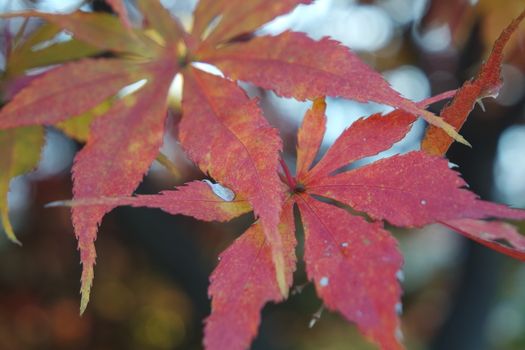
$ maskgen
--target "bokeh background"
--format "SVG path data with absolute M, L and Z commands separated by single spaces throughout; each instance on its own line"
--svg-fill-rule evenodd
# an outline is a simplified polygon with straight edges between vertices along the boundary
M 91 302 L 84 316 L 78 316 L 80 264 L 68 210 L 63 208 L 44 209 L 44 204 L 55 200 L 71 198 L 70 169 L 75 152 L 82 146 L 50 127 L 40 165 L 35 172 L 12 181 L 9 199 L 15 229 L 24 246 L 14 246 L 0 234 L 0 349 L 201 349 L 202 321 L 209 313 L 208 276 L 217 263 L 217 255 L 251 224 L 250 214 L 227 224 L 209 224 L 181 216 L 174 217 L 157 210 L 120 208 L 105 217 L 97 240 L 98 260 Z M 459 86 L 474 75 L 502 29 L 525 8 L 525 0 L 317 0 L 312 6 L 300 6 L 291 14 L 280 17 L 259 30 L 260 34 L 273 34 L 289 29 L 306 32 L 313 38 L 331 36 L 356 51 L 363 59 L 382 73 L 394 88 L 410 99 L 419 100 Z M 525 349 L 525 265 L 480 246 L 436 225 L 416 230 L 394 230 L 405 256 L 403 331 L 408 349 L 509 350 Z M 461 133 L 474 145 L 472 149 L 455 144 L 447 154 L 476 193 L 484 198 L 525 208 L 525 24 L 508 46 L 503 74 L 506 83 L 497 99 L 484 99 L 485 112 L 477 106 Z M 265 307 L 260 333 L 252 349 L 306 350 L 373 349 L 357 332 L 355 328 L 337 315 L 325 310 L 314 327 L 309 328 L 310 321 L 322 304 L 304 275 L 304 266 L 300 264 L 295 280 L 296 291 L 286 303 Z M 246 84 L 250 95 L 258 97 L 268 119 L 280 130 L 285 142 L 285 156 L 291 165 L 294 161 L 295 133 L 308 104 L 281 98 Z M 137 192 L 153 193 L 202 176 L 184 156 L 174 138 L 174 123 L 180 116 L 175 103 L 163 150 L 179 168 L 181 175 L 176 177 L 155 163 Z M 325 150 L 354 119 L 388 108 L 374 104 L 361 104 L 341 99 L 329 99 L 327 112 L 329 126 L 323 145 Z M 0 0 L 0 11 L 7 12 L 27 8 L 68 12 L 80 7 L 88 11 L 111 11 L 103 1 Z M 425 125 L 419 122 L 409 136 L 380 157 L 417 148 Z M 194 0 L 161 2 L 190 27 Z M 21 20 L 0 21 L 1 33 L 15 33 L 21 25 Z M 129 12 L 139 22 L 140 15 L 129 0 Z M 31 21 L 28 30 L 39 25 L 39 21 Z M 0 56 L 0 67 L 5 66 L 5 56 Z M 437 113 L 441 106 L 432 106 Z

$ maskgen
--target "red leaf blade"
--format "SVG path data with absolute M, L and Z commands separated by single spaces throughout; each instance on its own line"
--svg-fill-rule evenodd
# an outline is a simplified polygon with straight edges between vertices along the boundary
M 170 43 L 174 43 L 178 40 L 183 38 L 186 34 L 182 26 L 177 19 L 173 17 L 169 11 L 165 8 L 159 0 L 138 0 L 137 4 L 140 10 L 144 15 L 147 22 L 147 26 L 157 31 L 163 39 Z
M 338 42 L 327 38 L 316 41 L 302 33 L 286 32 L 276 36 L 267 36 L 257 37 L 247 42 L 228 45 L 216 50 L 198 53 L 202 59 L 217 66 L 227 75 L 235 80 L 249 81 L 263 88 L 275 91 L 279 96 L 295 98 L 299 100 L 313 99 L 323 96 L 336 96 L 363 102 L 371 101 L 388 105 L 421 116 L 430 123 L 444 129 L 450 135 L 462 142 L 468 144 L 453 128 L 442 120 L 403 97 L 389 86 L 382 76 L 367 65 L 356 55 Z
M 0 129 L 30 125 L 53 124 L 86 111 L 112 96 L 125 86 L 140 79 L 138 74 L 133 72 L 128 63 L 124 61 L 115 59 L 88 59 L 66 64 L 51 71 L 34 80 L 14 97 L 12 101 L 0 111 Z
M 304 117 L 303 123 L 298 131 L 297 156 L 296 174 L 298 179 L 301 179 L 303 175 L 307 173 L 317 154 L 321 145 L 326 129 L 326 118 L 325 113 L 326 109 L 326 105 L 324 98 L 315 100 L 310 110 L 308 110 Z
M 272 255 L 272 248 L 266 238 L 261 223 L 256 223 L 232 244 L 226 251 L 221 254 L 219 264 L 210 278 L 211 283 L 208 294 L 212 297 L 212 313 L 206 321 L 204 342 L 206 350 L 243 350 L 248 348 L 257 331 L 260 321 L 260 311 L 268 301 L 280 302 L 283 298 L 277 280 Z M 293 202 L 289 201 L 283 208 L 279 230 L 282 236 L 285 252 L 286 284 L 289 288 L 291 284 L 296 261 L 294 250 L 296 245 L 293 209 Z
M 252 211 L 250 204 L 240 196 L 236 195 L 234 200 L 230 201 L 226 201 L 213 192 L 209 185 L 202 181 L 193 181 L 177 187 L 173 190 L 167 190 L 154 195 L 139 195 L 132 197 L 107 197 L 88 199 L 81 199 L 69 201 L 60 201 L 49 203 L 46 207 L 69 206 L 73 207 L 90 206 L 110 206 L 112 207 L 123 206 L 157 208 L 173 215 L 179 214 L 193 217 L 200 220 L 207 221 L 218 221 L 222 222 L 231 220 L 241 215 Z
M 77 154 L 73 168 L 74 198 L 78 199 L 105 196 L 129 196 L 139 183 L 158 153 L 163 137 L 167 92 L 176 70 L 168 60 L 150 69 L 154 77 L 134 96 L 128 96 L 115 103 L 105 116 L 95 119 L 91 127 L 91 134 L 85 147 Z M 96 256 L 94 244 L 98 228 L 103 216 L 113 208 L 110 206 L 97 206 L 93 207 L 73 207 L 72 218 L 83 265 L 81 294 L 82 292 L 81 313 L 87 305 L 93 277 L 93 268 Z
M 396 110 L 384 116 L 377 114 L 356 121 L 347 129 L 342 134 L 334 143 L 319 162 L 306 176 L 307 181 L 311 179 L 326 176 L 334 171 L 362 158 L 375 155 L 392 147 L 393 144 L 403 139 L 411 128 L 416 119 L 414 115 L 400 110 Z
M 282 200 L 281 184 L 277 171 L 279 165 L 278 154 L 282 147 L 278 132 L 267 123 L 256 103 L 248 98 L 242 89 L 232 82 L 197 70 L 193 69 L 184 73 L 183 115 L 180 125 L 180 140 L 190 157 L 199 165 L 200 169 L 247 199 L 253 207 L 255 215 L 260 217 L 266 235 L 274 250 L 274 256 L 281 285 L 284 289 L 284 281 L 281 268 L 283 263 L 282 243 L 277 231 L 277 227 Z
M 412 123 L 416 121 L 416 116 L 401 110 L 395 110 L 385 115 L 375 114 L 371 116 L 357 120 L 348 128 L 341 135 L 328 150 L 321 160 L 309 173 L 305 175 L 304 180 L 306 183 L 310 179 L 327 175 L 362 158 L 375 155 L 390 148 L 395 143 L 403 139 L 410 130 Z M 424 108 L 430 104 L 449 98 L 453 95 L 453 92 L 446 92 L 416 103 L 418 106 Z
M 267 36 L 257 37 L 247 42 L 229 45 L 209 53 L 201 58 L 217 66 L 232 79 L 249 81 L 266 89 L 274 90 L 279 96 L 296 98 L 300 100 L 313 99 L 322 96 L 338 96 L 352 99 L 362 102 L 374 101 L 395 106 L 405 100 L 396 92 L 392 90 L 380 74 L 374 71 L 359 59 L 356 55 L 336 41 L 326 38 L 316 41 L 302 33 L 294 32 L 285 32 L 276 36 Z M 421 112 L 420 108 L 415 111 Z
M 209 43 L 219 43 L 246 33 L 250 33 L 267 22 L 278 16 L 289 12 L 299 4 L 309 4 L 313 0 L 255 0 L 251 1 L 239 0 L 200 0 L 195 11 L 195 21 L 192 32 L 197 37 L 202 37 L 210 23 L 217 17 L 221 16 L 219 24 L 205 40 Z
M 328 308 L 339 311 L 348 320 L 356 323 L 361 331 L 383 349 L 402 349 L 399 337 L 400 322 L 396 310 L 400 302 L 401 290 L 396 277 L 402 266 L 402 258 L 394 238 L 377 223 L 368 223 L 363 218 L 351 215 L 344 210 L 315 200 L 303 194 L 297 201 L 305 231 L 305 260 L 309 279 L 314 281 L 317 292 Z
M 499 252 L 520 260 L 525 262 L 525 237 L 518 232 L 514 226 L 503 222 L 488 222 L 479 220 L 467 219 L 460 219 L 458 220 L 451 220 L 441 223 L 444 225 L 468 238 Z M 503 244 L 497 241 L 505 241 L 507 245 Z
M 135 207 L 141 207 L 159 208 L 173 215 L 180 214 L 193 217 L 200 220 L 207 221 L 218 221 L 222 222 L 231 220 L 241 215 L 252 211 L 250 204 L 240 196 L 236 195 L 235 199 L 231 201 L 226 201 L 215 194 L 206 183 L 199 181 L 194 181 L 176 188 L 176 191 L 164 191 L 157 195 L 140 195 L 130 199 L 129 204 Z
M 425 225 L 433 222 L 467 217 L 476 218 L 486 217 L 486 213 L 480 209 L 476 195 L 461 188 L 467 185 L 455 171 L 450 170 L 445 159 L 430 156 L 422 152 L 411 152 L 407 154 L 385 158 L 360 168 L 336 175 L 316 179 L 306 188 L 312 193 L 331 198 L 346 204 L 359 211 L 365 212 L 375 219 L 388 221 L 393 225 L 405 227 L 416 227 Z

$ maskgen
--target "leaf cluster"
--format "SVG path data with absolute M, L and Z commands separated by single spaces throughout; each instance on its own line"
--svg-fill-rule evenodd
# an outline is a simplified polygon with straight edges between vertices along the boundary
M 451 169 L 443 156 L 454 139 L 467 143 L 457 132 L 478 100 L 495 94 L 501 85 L 500 72 L 503 48 L 524 17 L 523 12 L 501 35 L 478 75 L 460 89 L 416 103 L 399 96 L 383 78 L 350 50 L 331 38 L 315 41 L 304 34 L 288 31 L 276 36 L 254 36 L 254 31 L 266 22 L 311 0 L 231 0 L 227 1 L 201 0 L 196 7 L 193 27 L 189 32 L 157 1 L 136 1 L 143 18 L 141 25 L 132 22 L 122 1 L 108 1 L 119 16 L 97 13 L 50 14 L 31 11 L 1 16 L 6 17 L 38 17 L 47 22 L 27 36 L 17 36 L 7 53 L 8 62 L 2 81 L 24 86 L 5 90 L 9 102 L 0 112 L 0 214 L 9 239 L 18 242 L 8 221 L 7 193 L 10 179 L 31 170 L 37 164 L 44 137 L 43 126 L 53 126 L 85 144 L 72 165 L 74 201 L 57 203 L 72 205 L 72 218 L 83 268 L 81 282 L 81 313 L 86 309 L 94 274 L 96 235 L 103 216 L 117 206 L 147 206 L 208 221 L 228 221 L 252 210 L 257 221 L 224 252 L 211 278 L 212 313 L 206 321 L 204 343 L 207 349 L 247 349 L 257 332 L 262 307 L 269 301 L 279 302 L 287 298 L 296 264 L 294 207 L 298 208 L 305 235 L 305 270 L 323 303 L 357 325 L 364 335 L 384 349 L 402 349 L 399 314 L 401 289 L 399 282 L 403 260 L 393 236 L 384 227 L 385 222 L 398 227 L 419 227 L 436 222 L 513 257 L 525 260 L 525 239 L 509 224 L 484 218 L 525 219 L 525 212 L 481 200 L 468 189 L 458 173 Z M 158 154 L 165 131 L 170 85 L 179 73 L 183 79 L 182 117 L 178 126 L 178 139 L 190 159 L 213 181 L 196 181 L 153 195 L 132 195 Z M 279 132 L 268 123 L 259 105 L 237 83 L 241 79 L 285 97 L 313 101 L 298 133 L 296 175 L 292 174 L 281 157 L 282 143 Z M 325 96 L 336 96 L 362 102 L 374 101 L 396 108 L 388 115 L 374 115 L 358 120 L 339 137 L 319 162 L 315 163 L 326 127 Z M 380 153 L 404 138 L 419 115 L 430 123 L 420 150 L 388 158 L 348 171 L 347 166 L 360 159 Z M 424 109 L 430 104 L 453 96 L 439 118 Z M 35 49 L 63 30 L 72 34 L 72 39 Z M 207 63 L 219 68 L 223 77 L 200 70 L 196 63 Z M 34 67 L 49 67 L 45 72 L 21 80 L 20 75 Z M 124 92 L 131 85 L 141 86 L 133 92 Z

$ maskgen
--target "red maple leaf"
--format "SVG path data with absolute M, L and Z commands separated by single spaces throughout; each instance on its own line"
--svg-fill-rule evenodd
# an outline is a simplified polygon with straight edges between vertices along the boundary
M 348 320 L 355 323 L 364 334 L 384 349 L 402 349 L 399 316 L 401 289 L 398 280 L 402 267 L 402 257 L 395 239 L 383 227 L 383 221 L 402 227 L 419 227 L 427 224 L 440 222 L 479 242 L 521 259 L 525 256 L 525 240 L 510 224 L 475 220 L 480 218 L 499 217 L 525 220 L 525 212 L 481 200 L 464 188 L 466 184 L 455 171 L 451 170 L 446 159 L 419 151 L 391 157 L 348 171 L 336 172 L 352 162 L 388 149 L 408 132 L 415 117 L 408 118 L 405 112 L 395 111 L 383 116 L 375 115 L 357 121 L 343 133 L 315 166 L 310 167 L 318 152 L 325 128 L 325 101 L 318 99 L 306 114 L 298 136 L 297 176 L 293 177 L 285 165 L 281 188 L 285 197 L 279 228 L 283 244 L 286 287 L 290 287 L 292 274 L 295 269 L 293 203 L 298 206 L 305 233 L 305 249 L 304 256 L 308 278 L 314 283 L 318 294 L 329 309 L 338 311 Z M 263 234 L 263 221 L 258 221 L 244 233 L 222 254 L 217 268 L 211 277 L 212 314 L 206 321 L 204 341 L 207 349 L 246 349 L 255 335 L 260 319 L 260 311 L 266 302 L 283 300 L 273 263 L 271 242 Z M 74 201 L 72 205 L 80 207 L 101 204 L 142 206 L 160 208 L 172 214 L 190 215 L 203 220 L 227 221 L 252 209 L 242 197 L 231 201 L 223 199 L 205 182 L 193 182 L 174 191 L 165 191 L 159 195 Z M 513 249 L 494 242 L 502 238 L 513 244 Z M 346 204 L 355 212 L 341 207 L 337 203 Z M 435 100 L 422 101 L 423 106 Z M 377 133 L 389 129 L 390 133 Z
M 111 2 L 125 25 L 112 15 L 80 12 L 62 15 L 31 11 L 5 15 L 1 17 L 39 17 L 72 33 L 75 38 L 101 50 L 109 50 L 119 57 L 111 59 L 86 59 L 56 68 L 31 81 L 0 113 L 0 129 L 14 128 L 29 125 L 58 125 L 67 119 L 89 110 L 111 97 L 114 105 L 92 123 L 85 148 L 76 156 L 73 171 L 75 199 L 102 196 L 121 196 L 131 194 L 155 158 L 162 139 L 167 108 L 166 99 L 170 83 L 177 73 L 182 73 L 184 80 L 183 116 L 180 125 L 180 141 L 187 153 L 203 171 L 246 198 L 261 221 L 266 237 L 270 241 L 281 293 L 286 294 L 283 243 L 277 230 L 283 197 L 278 190 L 278 154 L 281 149 L 281 141 L 276 130 L 269 126 L 255 102 L 249 100 L 244 91 L 228 79 L 215 77 L 192 66 L 190 62 L 207 62 L 219 66 L 229 78 L 247 80 L 282 95 L 302 99 L 328 95 L 387 104 L 422 116 L 458 139 L 462 140 L 455 130 L 435 116 L 402 97 L 389 86 L 380 75 L 365 64 L 347 48 L 332 40 L 315 41 L 302 34 L 290 32 L 274 37 L 270 36 L 257 38 L 244 43 L 234 42 L 238 36 L 251 33 L 266 22 L 310 0 L 267 1 L 201 1 L 195 11 L 195 25 L 191 33 L 185 32 L 180 23 L 157 1 L 140 0 L 136 2 L 144 17 L 143 28 L 132 28 L 121 1 Z M 82 283 L 82 311 L 87 304 L 95 260 L 94 242 L 101 219 L 111 207 L 73 209 L 73 221 L 84 268 Z M 122 97 L 117 94 L 123 87 L 137 81 L 145 81 L 145 85 L 134 94 Z M 206 29 L 217 16 L 222 17 L 219 25 L 206 34 Z M 314 54 L 323 50 L 322 59 Z M 368 82 L 369 86 L 364 86 L 356 81 Z M 207 132 L 194 132 L 204 127 Z
M 387 149 L 405 136 L 418 115 L 447 132 L 440 139 L 461 138 L 449 124 L 423 109 L 432 99 L 417 104 L 400 97 L 380 76 L 339 43 L 327 38 L 315 41 L 300 33 L 291 32 L 242 40 L 267 21 L 309 0 L 267 1 L 201 1 L 197 7 L 194 29 L 189 33 L 157 2 L 137 1 L 145 17 L 143 28 L 129 27 L 121 1 L 112 1 L 125 26 L 112 16 L 77 12 L 63 16 L 30 12 L 6 16 L 38 16 L 71 32 L 75 37 L 99 49 L 112 51 L 118 58 L 82 60 L 54 68 L 34 80 L 0 111 L 0 130 L 33 125 L 54 125 L 110 99 L 111 107 L 92 122 L 85 147 L 77 154 L 73 168 L 74 198 L 72 215 L 83 265 L 81 311 L 87 306 L 95 261 L 94 243 L 100 222 L 106 213 L 118 205 L 158 207 L 172 214 L 190 215 L 202 220 L 226 221 L 253 209 L 258 220 L 225 251 L 211 279 L 212 315 L 206 320 L 205 341 L 206 349 L 246 349 L 256 334 L 263 305 L 269 301 L 279 302 L 287 296 L 295 267 L 294 204 L 299 210 L 305 233 L 305 259 L 307 275 L 328 308 L 340 312 L 347 320 L 355 322 L 364 335 L 385 349 L 401 349 L 397 311 L 401 290 L 396 278 L 403 262 L 395 240 L 383 227 L 385 221 L 399 227 L 415 227 L 439 222 L 484 244 L 521 259 L 525 256 L 523 239 L 510 224 L 480 221 L 486 218 L 525 219 L 525 212 L 482 201 L 465 189 L 465 183 L 442 156 L 419 151 L 386 158 L 360 168 L 344 171 L 349 164 Z M 177 73 L 183 74 L 184 82 L 179 140 L 191 159 L 220 184 L 196 182 L 156 195 L 130 197 L 158 153 L 164 132 L 169 86 Z M 293 176 L 279 156 L 282 147 L 278 132 L 267 123 L 256 101 L 249 98 L 234 80 L 246 80 L 283 96 L 316 100 L 298 132 L 297 175 Z M 338 96 L 364 102 L 373 101 L 399 108 L 385 116 L 375 115 L 357 121 L 341 135 L 322 159 L 313 166 L 325 129 L 325 103 L 321 96 Z M 498 88 L 501 48 L 525 15 L 521 15 L 502 35 L 493 54 L 474 83 L 465 85 L 445 112 L 445 120 L 459 128 L 475 100 Z M 195 68 L 191 62 L 208 62 L 220 68 L 226 77 L 215 76 Z M 145 83 L 138 91 L 120 96 L 121 88 L 138 81 Z M 439 144 L 428 137 L 424 141 L 424 151 Z M 9 164 L 15 175 L 29 167 Z M 7 208 L 4 202 L 0 201 L 3 221 Z M 17 149 L 17 143 L 8 138 L 10 149 Z M 222 18 L 216 28 L 211 24 L 216 17 Z M 495 241 L 508 240 L 510 248 Z M 285 173 L 279 175 L 279 161 Z M 1 196 L 8 191 L 3 185 Z

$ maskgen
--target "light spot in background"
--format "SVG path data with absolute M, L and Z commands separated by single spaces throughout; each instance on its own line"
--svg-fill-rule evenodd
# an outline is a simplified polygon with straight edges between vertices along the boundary
M 311 101 L 301 102 L 303 101 L 298 101 L 292 98 L 285 98 L 277 96 L 274 92 L 268 90 L 267 98 L 270 103 L 274 108 L 278 110 L 280 114 L 289 119 L 294 121 L 294 124 L 299 125 L 301 124 L 305 113 L 312 105 Z
M 497 194 L 496 192 L 495 197 L 510 205 L 523 207 L 525 204 L 525 125 L 516 125 L 510 127 L 505 130 L 499 139 L 494 170 L 494 174 Z
M 315 18 L 324 18 L 328 13 L 332 5 L 330 0 L 319 0 L 310 5 L 299 5 L 291 12 L 285 15 L 277 17 L 260 28 L 257 34 L 264 35 L 270 34 L 275 35 L 280 34 L 286 30 L 305 31 L 304 28 L 308 27 Z
M 496 100 L 500 105 L 507 106 L 512 106 L 520 101 L 525 91 L 525 80 L 524 75 L 520 69 L 512 65 L 508 64 L 502 64 L 502 74 L 504 83 L 497 96 Z
M 24 209 L 27 205 L 27 200 L 30 194 L 30 186 L 27 180 L 24 176 L 18 176 L 11 180 L 10 185 L 10 190 L 8 194 L 8 199 L 9 207 L 10 211 L 15 211 Z
M 329 278 L 325 276 L 324 276 L 320 279 L 319 284 L 321 287 L 325 287 L 328 286 L 329 282 Z
M 195 62 L 191 63 L 191 65 L 196 68 L 213 75 L 224 77 L 224 75 L 220 70 L 220 69 L 213 65 L 207 63 L 201 62 Z
M 405 65 L 393 70 L 384 72 L 385 78 L 394 89 L 408 99 L 415 101 L 419 101 L 429 97 L 431 92 L 430 83 L 425 73 L 415 66 Z M 374 156 L 365 158 L 359 161 L 354 164 L 361 166 L 383 158 L 410 151 L 419 149 L 419 145 L 424 129 L 425 123 L 420 119 L 414 123 L 412 128 L 402 140 L 396 143 L 389 149 Z M 388 112 L 394 109 L 388 106 L 383 106 L 383 112 Z
M 35 45 L 31 47 L 31 51 L 36 52 L 44 49 L 58 43 L 68 41 L 72 39 L 72 35 L 63 31 L 59 33 L 56 36 L 49 40 L 38 43 Z
M 333 144 L 337 138 L 341 135 L 344 130 L 350 126 L 353 122 L 359 118 L 374 113 L 371 111 L 372 105 L 365 104 L 347 100 L 329 99 L 327 102 L 327 108 L 326 112 L 327 118 L 327 129 L 322 142 L 324 147 L 327 147 Z M 376 105 L 376 109 L 381 107 Z
M 25 10 L 28 6 L 23 1 L 9 0 L 0 0 L 0 13 L 4 13 L 17 12 Z M 14 34 L 18 32 L 21 28 L 26 19 L 20 17 L 18 18 L 13 18 L 2 20 L 1 30 L 4 30 L 4 25 L 8 27 L 10 33 Z
M 413 33 L 416 42 L 425 50 L 429 52 L 438 52 L 447 50 L 450 47 L 452 38 L 449 26 L 446 23 L 439 26 L 435 26 L 426 30 L 420 34 L 416 28 Z
M 41 0 L 36 2 L 36 8 L 41 11 L 46 12 L 53 12 L 64 13 L 71 12 L 75 10 L 81 6 L 85 2 L 82 0 Z
M 120 90 L 117 94 L 118 97 L 121 98 L 125 96 L 129 95 L 137 91 L 141 88 L 147 83 L 147 79 L 141 79 L 141 80 L 126 86 Z
M 500 303 L 499 305 L 492 309 L 488 319 L 487 334 L 488 341 L 497 348 L 502 348 L 502 345 L 508 345 L 510 342 L 519 338 L 522 333 L 525 326 L 525 319 L 519 308 L 511 302 L 504 303 Z
M 5 70 L 6 66 L 6 59 L 4 54 L 0 52 L 0 70 Z M 3 44 L 4 43 L 0 44 L 3 45 Z
M 69 170 L 76 150 L 73 141 L 72 141 L 61 133 L 52 129 L 48 129 L 46 133 L 46 142 L 41 154 L 41 159 L 37 169 L 29 175 L 29 178 L 34 179 L 42 179 L 60 174 Z
M 316 40 L 328 36 L 337 40 L 355 50 L 374 51 L 385 47 L 390 41 L 394 32 L 394 24 L 385 10 L 379 6 L 374 5 L 340 4 L 336 1 L 316 1 L 310 6 L 299 6 L 289 15 L 280 17 L 262 27 L 258 34 L 271 34 L 275 35 L 289 29 L 296 31 L 306 32 L 310 37 Z
M 363 6 L 356 6 L 348 11 L 346 17 L 345 21 L 341 21 L 338 26 L 332 27 L 339 30 L 333 37 L 355 50 L 374 51 L 382 48 L 387 45 L 391 39 L 393 32 L 393 24 L 390 18 L 384 10 L 377 6 L 371 5 Z M 345 12 L 337 12 L 342 14 Z
M 420 19 L 423 15 L 427 6 L 427 0 L 392 0 L 388 1 L 381 1 L 379 4 L 392 18 L 396 23 L 400 25 L 404 25 L 416 20 Z
M 439 225 L 430 225 L 421 229 L 417 229 L 411 232 L 410 237 L 405 237 L 399 241 L 405 259 L 404 271 L 406 278 L 403 286 L 407 292 L 420 288 L 434 277 L 436 272 L 452 267 L 461 255 L 461 240 L 460 236 Z
M 189 32 L 193 24 L 193 11 L 197 3 L 197 0 L 186 0 L 182 1 L 166 0 L 161 0 L 162 5 L 172 13 L 170 14 L 177 16 L 180 21 L 185 29 Z
M 383 74 L 392 87 L 408 99 L 415 101 L 419 101 L 429 97 L 431 92 L 430 83 L 425 73 L 420 69 L 414 66 L 406 65 L 389 71 L 385 71 Z
M 180 106 L 181 101 L 182 99 L 183 83 L 184 79 L 182 74 L 181 73 L 177 73 L 170 86 L 168 94 L 170 102 L 174 103 L 175 105 Z

